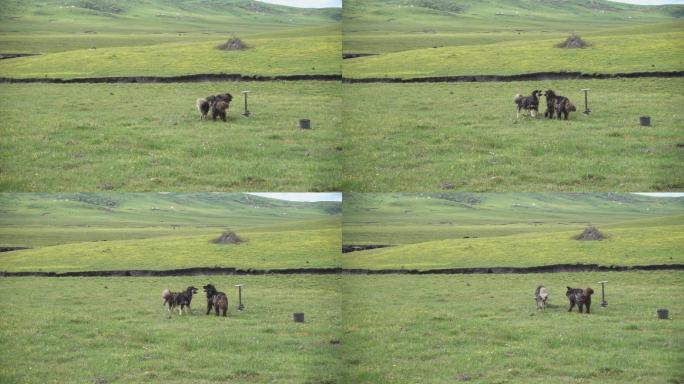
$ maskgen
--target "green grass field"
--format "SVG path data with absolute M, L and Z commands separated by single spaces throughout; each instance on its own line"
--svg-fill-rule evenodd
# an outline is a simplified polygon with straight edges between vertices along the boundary
M 340 85 L 332 82 L 275 82 L 261 83 L 219 82 L 188 84 L 158 84 L 56 85 L 52 84 L 2 85 L 0 107 L 3 121 L 0 125 L 0 162 L 0 191 L 97 191 L 107 183 L 116 191 L 338 191 L 341 175 L 340 128 Z M 231 105 L 228 123 L 200 120 L 195 105 L 196 98 L 228 91 L 235 97 Z M 242 90 L 250 90 L 250 119 L 240 116 L 243 110 Z M 311 118 L 313 130 L 303 130 L 297 126 L 300 118 Z M 40 108 L 36 108 L 35 95 L 40 95 Z
M 342 265 L 347 268 L 386 269 L 430 269 L 476 267 L 525 267 L 567 263 L 572 264 L 627 265 L 684 264 L 684 208 L 681 198 L 657 198 L 628 194 L 352 194 L 346 196 L 344 204 L 343 244 L 384 244 L 392 247 L 347 253 L 342 256 Z M 595 226 L 609 238 L 599 241 L 578 241 L 573 238 L 590 226 Z
M 0 278 L 0 291 L 4 298 L 0 306 L 4 314 L 0 322 L 0 346 L 4 352 L 0 368 L 0 382 L 45 383 L 83 382 L 134 383 L 164 382 L 169 383 L 335 383 L 340 376 L 339 345 L 333 342 L 340 339 L 341 319 L 339 315 L 340 292 L 337 278 L 309 276 L 287 277 L 216 277 L 193 276 L 168 278 L 67 278 L 61 279 L 33 278 Z M 200 288 L 200 292 L 193 301 L 193 315 L 169 316 L 162 306 L 161 293 L 164 288 L 179 291 L 190 285 Z M 229 318 L 205 316 L 206 302 L 201 287 L 210 282 L 229 295 Z M 237 311 L 237 290 L 233 284 L 245 284 L 243 294 L 244 312 Z M 305 324 L 293 323 L 293 312 L 305 312 Z M 26 297 L 31 297 L 31 305 L 26 305 Z
M 536 81 L 532 82 L 427 84 L 345 84 L 343 88 L 344 112 L 344 152 L 343 189 L 347 191 L 383 192 L 392 191 L 434 191 L 450 184 L 459 191 L 657 191 L 680 190 L 684 185 L 684 174 L 678 164 L 682 159 L 681 137 L 684 118 L 678 108 L 684 101 L 680 92 L 684 83 L 679 79 L 626 79 L 615 80 Z M 530 94 L 532 89 L 550 89 L 570 98 L 576 105 L 579 112 L 572 113 L 569 121 L 517 118 L 513 98 L 516 93 Z M 582 88 L 591 88 L 589 106 L 592 112 L 588 117 L 580 113 L 584 108 Z M 639 126 L 639 116 L 650 115 L 654 124 L 650 127 Z M 542 97 L 539 110 L 545 110 L 545 101 Z
M 11 1 L 0 4 L 0 52 L 42 53 L 38 56 L 0 61 L 0 76 L 17 78 L 36 77 L 64 78 L 118 76 L 167 76 L 202 73 L 237 73 L 245 75 L 324 74 L 339 74 L 341 42 L 340 9 L 300 9 L 244 0 L 172 2 L 149 0 L 138 2 L 121 0 L 55 1 L 43 2 L 31 1 L 25 2 Z M 214 48 L 232 36 L 241 37 L 251 48 L 241 51 L 222 51 Z
M 244 39 L 251 48 L 240 51 L 224 51 L 214 48 L 227 40 L 214 37 L 205 42 L 179 43 L 168 43 L 149 46 L 116 47 L 93 49 L 85 49 L 0 61 L 0 76 L 14 78 L 63 78 L 129 76 L 168 76 L 204 73 L 236 73 L 244 75 L 287 75 L 291 74 L 322 75 L 340 74 L 340 35 L 331 30 L 329 35 L 308 37 L 293 37 L 285 39 L 262 38 Z
M 348 277 L 344 279 L 342 356 L 346 369 L 343 383 L 416 383 L 429 377 L 432 383 L 449 383 L 465 381 L 466 376 L 474 383 L 624 383 L 628 382 L 675 383 L 683 380 L 684 332 L 682 286 L 684 282 L 682 272 L 651 272 L 647 273 L 582 273 L 560 274 L 444 276 L 415 277 L 403 276 Z M 592 314 L 567 313 L 566 287 L 594 287 Z M 536 313 L 533 293 L 538 284 L 544 284 L 550 291 L 550 304 L 545 313 Z M 607 308 L 600 308 L 600 280 L 607 280 L 606 290 Z M 669 308 L 671 320 L 658 320 L 655 311 L 660 308 Z
M 343 75 L 348 78 L 385 77 L 413 78 L 418 77 L 460 75 L 513 74 L 552 71 L 576 71 L 588 73 L 602 72 L 609 73 L 629 72 L 674 71 L 682 70 L 682 22 L 678 19 L 684 10 L 680 5 L 653 7 L 637 6 L 604 1 L 580 1 L 570 2 L 522 0 L 514 1 L 468 1 L 414 0 L 401 1 L 356 0 L 345 3 L 343 23 L 343 52 L 373 53 L 377 56 L 357 58 L 343 62 Z M 590 48 L 563 50 L 554 47 L 572 33 L 578 33 L 591 44 Z
M 0 253 L 0 271 L 76 271 L 145 269 L 162 270 L 198 267 L 226 267 L 264 269 L 335 267 L 339 265 L 341 230 L 340 202 L 301 203 L 282 201 L 241 194 L 149 194 L 98 193 L 93 194 L 0 194 L 2 217 L 0 221 L 0 246 L 28 246 L 33 249 Z M 211 242 L 227 229 L 235 231 L 245 242 L 240 244 L 215 244 Z
M 615 36 L 584 36 L 593 46 L 582 49 L 562 49 L 554 47 L 565 38 L 535 40 L 532 44 L 528 41 L 508 41 L 500 43 L 463 45 L 417 49 L 344 61 L 343 74 L 346 78 L 380 77 L 411 78 L 458 75 L 509 75 L 525 73 L 546 72 L 617 73 L 666 71 L 681 71 L 684 67 L 684 32 L 684 22 L 677 27 L 678 32 Z

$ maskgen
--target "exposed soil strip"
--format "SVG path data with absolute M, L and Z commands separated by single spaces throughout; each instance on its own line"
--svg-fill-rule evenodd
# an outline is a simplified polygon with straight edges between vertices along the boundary
M 430 83 L 453 82 L 499 82 L 592 79 L 648 78 L 669 78 L 684 77 L 684 71 L 676 71 L 674 72 L 644 72 L 607 74 L 597 73 L 590 74 L 578 72 L 546 72 L 512 75 L 485 75 L 428 77 L 404 79 L 400 78 L 344 78 L 340 75 L 286 75 L 270 76 L 230 74 L 199 74 L 163 77 L 157 76 L 135 76 L 76 78 L 71 79 L 49 78 L 12 78 L 0 77 L 0 83 L 54 83 L 59 84 L 82 83 L 183 83 L 221 81 L 255 81 L 259 82 L 268 81 L 341 81 L 345 83 Z
M 18 246 L 14 247 L 10 247 L 4 246 L 6 247 L 0 247 L 0 252 L 9 252 L 14 251 L 32 249 L 29 247 Z
M 392 247 L 392 245 L 373 244 L 369 244 L 367 245 L 342 245 L 342 253 L 347 253 L 367 250 L 381 248 Z
M 356 58 L 363 57 L 379 55 L 380 54 L 374 53 L 342 53 L 342 58 L 343 60 Z
M 0 60 L 7 59 L 18 58 L 20 57 L 35 56 L 40 54 L 24 53 L 0 53 Z
M 332 81 L 341 81 L 341 75 L 289 75 L 267 76 L 254 75 L 254 76 L 235 74 L 195 74 L 189 75 L 163 77 L 157 76 L 134 76 L 112 77 L 75 78 L 71 79 L 47 78 L 12 78 L 0 77 L 0 83 L 55 83 L 59 84 L 82 83 L 172 83 L 224 81 Z
M 343 78 L 342 82 L 349 83 L 428 83 L 451 82 L 502 82 L 525 81 L 565 80 L 588 79 L 608 79 L 631 78 L 663 78 L 684 77 L 684 71 L 676 71 L 672 72 L 645 72 L 623 73 L 614 73 L 610 74 L 596 73 L 566 72 L 543 72 L 512 75 L 489 75 L 455 76 L 425 77 L 404 79 L 400 78 Z
M 684 270 L 684 264 L 673 264 L 630 266 L 603 266 L 595 264 L 558 264 L 552 265 L 529 267 L 458 268 L 423 270 L 391 269 L 370 270 L 366 269 L 322 268 L 299 268 L 263 270 L 259 269 L 215 268 L 204 267 L 168 270 L 130 270 L 65 272 L 61 273 L 51 272 L 0 272 L 0 277 L 36 276 L 41 277 L 102 277 L 125 276 L 141 277 L 156 276 L 184 276 L 207 275 L 280 275 L 303 274 L 338 275 L 383 275 L 392 274 L 415 275 L 446 274 L 510 274 L 576 272 L 614 272 L 635 271 Z

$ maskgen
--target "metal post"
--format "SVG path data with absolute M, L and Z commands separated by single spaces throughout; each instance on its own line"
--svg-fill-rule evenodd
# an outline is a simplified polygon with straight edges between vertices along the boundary
M 237 308 L 237 309 L 241 311 L 244 309 L 244 305 L 242 303 L 242 298 L 241 293 L 243 285 L 244 286 L 243 284 L 239 284 L 234 286 L 238 287 L 239 300 L 239 304 Z
M 582 89 L 583 93 L 584 91 L 585 101 L 585 109 L 583 112 L 583 114 L 588 115 L 591 111 L 588 107 L 588 92 L 590 89 L 588 88 L 586 89 Z
M 605 283 L 607 283 L 607 281 L 600 281 L 599 284 L 601 284 L 602 288 L 602 300 L 601 307 L 607 307 L 608 304 L 606 300 L 605 299 Z
M 248 117 L 252 114 L 251 113 L 248 109 L 248 93 L 251 91 L 242 91 L 242 93 L 244 96 L 244 112 L 242 115 L 246 117 Z

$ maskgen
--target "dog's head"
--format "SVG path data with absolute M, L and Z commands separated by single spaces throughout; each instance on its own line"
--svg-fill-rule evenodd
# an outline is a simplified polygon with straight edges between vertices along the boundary
M 186 292 L 190 293 L 195 294 L 199 291 L 198 290 L 197 288 L 193 286 L 189 286 L 186 290 Z
M 224 101 L 228 103 L 229 104 L 233 98 L 231 94 L 230 93 L 227 93 L 223 94 L 215 95 L 216 99 Z
M 584 289 L 583 291 L 583 295 L 586 297 L 590 297 L 594 292 L 594 290 L 593 289 L 588 287 L 589 288 Z
M 212 296 L 216 291 L 216 289 L 212 284 L 208 284 L 204 286 L 203 285 L 203 290 L 206 292 L 207 296 L 208 297 Z
M 554 98 L 556 96 L 553 90 L 549 89 L 548 89 L 544 94 L 545 97 L 550 98 Z

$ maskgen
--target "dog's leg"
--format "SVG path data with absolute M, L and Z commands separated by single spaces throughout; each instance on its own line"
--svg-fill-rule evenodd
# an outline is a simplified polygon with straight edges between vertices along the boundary
M 575 306 L 575 302 L 574 301 L 570 301 L 570 306 L 568 310 L 568 312 L 571 312 L 574 306 Z
M 225 317 L 227 316 L 226 312 L 227 314 L 227 307 L 223 308 L 223 316 Z
M 590 313 L 590 309 L 591 301 L 590 303 L 589 301 L 585 303 L 586 307 L 586 314 L 589 314 Z
M 218 318 L 220 311 L 220 310 L 219 306 L 215 306 L 215 314 Z

